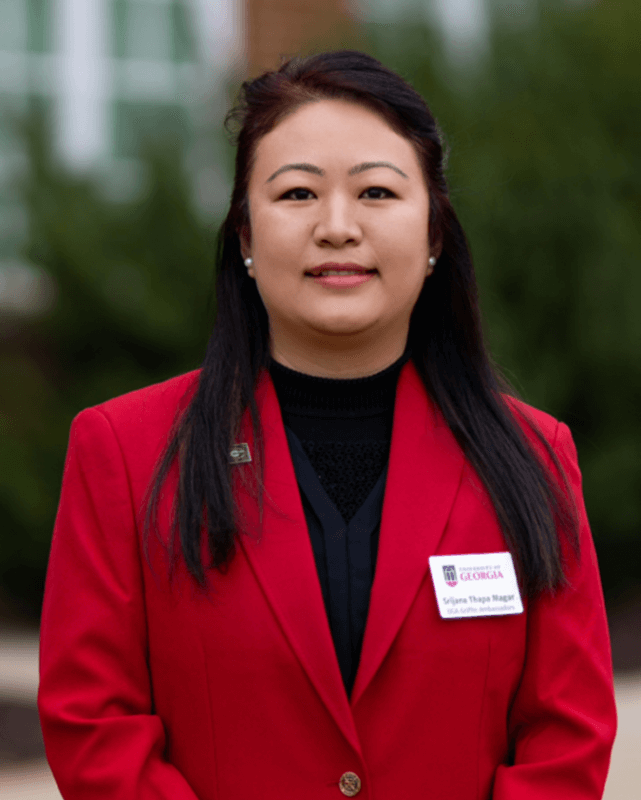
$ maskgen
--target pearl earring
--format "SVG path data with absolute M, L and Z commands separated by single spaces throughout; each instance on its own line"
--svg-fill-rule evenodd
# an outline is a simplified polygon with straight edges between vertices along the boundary
M 433 267 L 435 266 L 437 262 L 437 258 L 435 256 L 431 256 L 429 259 L 429 265 Z
M 249 258 L 244 259 L 244 264 L 248 270 L 253 266 L 253 260 L 251 257 L 247 257 Z

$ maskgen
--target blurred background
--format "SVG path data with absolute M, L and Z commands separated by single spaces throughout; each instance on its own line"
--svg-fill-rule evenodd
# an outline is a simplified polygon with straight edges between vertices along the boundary
M 11 0 L 0 0 L 0 765 L 0 800 L 38 797 L 38 769 L 47 784 L 33 708 L 35 642 L 49 546 L 71 418 L 86 406 L 197 367 L 202 358 L 216 304 L 212 296 L 213 242 L 227 205 L 234 156 L 221 125 L 241 81 L 279 63 L 281 55 L 347 46 L 368 51 L 399 72 L 424 95 L 440 123 L 449 151 L 448 173 L 453 202 L 471 242 L 491 346 L 498 363 L 524 399 L 569 423 L 576 440 L 608 608 L 623 723 L 641 749 L 641 274 L 641 105 L 641 4 L 636 0 L 515 0 Z M 613 766 L 611 797 L 632 799 Z M 17 771 L 28 763 L 36 776 L 26 785 Z

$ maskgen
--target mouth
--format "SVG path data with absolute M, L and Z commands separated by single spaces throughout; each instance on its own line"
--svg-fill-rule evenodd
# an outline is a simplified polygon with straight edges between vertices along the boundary
M 327 262 L 311 269 L 305 272 L 305 275 L 316 278 L 327 277 L 332 277 L 345 278 L 347 277 L 372 275 L 376 273 L 377 269 L 370 269 L 354 263 L 343 263 Z

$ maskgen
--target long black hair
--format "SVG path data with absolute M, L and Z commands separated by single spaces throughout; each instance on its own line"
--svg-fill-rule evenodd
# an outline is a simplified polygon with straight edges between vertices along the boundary
M 415 146 L 428 187 L 430 251 L 441 252 L 433 274 L 422 290 L 411 317 L 408 342 L 414 364 L 426 388 L 488 492 L 517 565 L 523 588 L 530 595 L 559 586 L 564 579 L 559 532 L 562 526 L 572 544 L 578 547 L 577 520 L 562 471 L 548 442 L 538 437 L 561 478 L 555 477 L 529 443 L 504 394 L 510 391 L 493 365 L 484 345 L 474 271 L 465 234 L 451 205 L 443 170 L 443 150 L 436 122 L 421 96 L 404 80 L 370 56 L 354 51 L 337 51 L 287 61 L 280 68 L 243 84 L 238 104 L 227 117 L 238 128 L 235 179 L 229 212 L 220 231 L 217 255 L 217 314 L 194 396 L 171 435 L 169 443 L 159 463 L 149 495 L 147 525 L 152 527 L 164 483 L 176 462 L 179 472 L 174 523 L 174 547 L 195 579 L 203 585 L 207 568 L 224 569 L 234 555 L 239 526 L 232 488 L 229 451 L 243 414 L 249 412 L 260 454 L 260 424 L 254 391 L 259 375 L 269 364 L 269 323 L 254 280 L 248 276 L 241 257 L 239 232 L 250 229 L 247 190 L 258 140 L 304 103 L 330 98 L 348 99 L 374 110 Z M 204 564 L 201 554 L 202 532 L 207 532 L 209 558 Z

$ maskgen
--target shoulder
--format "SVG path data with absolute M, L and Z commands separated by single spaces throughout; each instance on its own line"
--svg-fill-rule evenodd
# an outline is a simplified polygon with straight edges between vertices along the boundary
M 561 466 L 566 475 L 572 479 L 580 481 L 577 452 L 569 427 L 551 415 L 513 397 L 505 395 L 504 399 L 534 448 L 550 466 L 550 449 L 559 460 L 556 466 Z M 548 447 L 544 446 L 543 439 Z
M 200 370 L 196 370 L 159 383 L 148 386 L 111 399 L 93 408 L 104 415 L 116 426 L 147 421 L 172 424 L 177 413 L 186 408 L 192 398 L 197 387 Z
M 551 445 L 553 446 L 559 434 L 559 430 L 562 424 L 555 417 L 516 398 L 508 395 L 504 395 L 503 399 L 525 433 L 530 438 L 540 438 L 541 436 Z
M 122 454 L 133 453 L 157 458 L 166 445 L 170 432 L 182 413 L 186 409 L 196 390 L 200 371 L 196 370 L 153 385 L 142 388 L 114 398 L 80 412 L 73 421 L 71 433 L 71 444 L 82 439 L 88 446 L 98 440 L 115 439 Z

